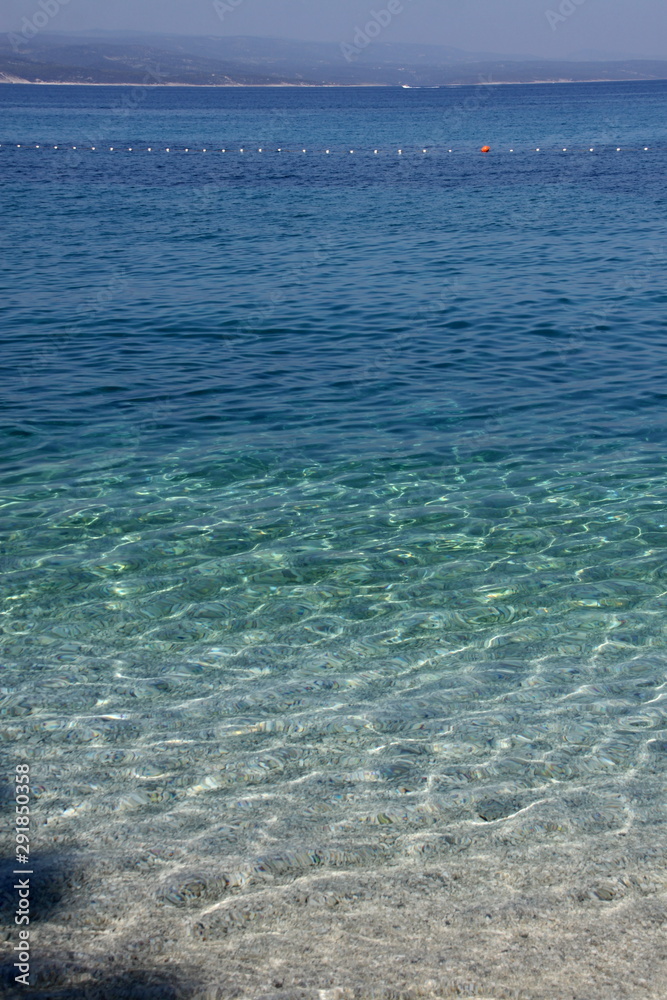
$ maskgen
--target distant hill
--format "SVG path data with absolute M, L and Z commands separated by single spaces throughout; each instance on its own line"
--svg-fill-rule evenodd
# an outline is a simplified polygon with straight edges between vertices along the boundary
M 521 56 L 502 56 L 492 53 L 469 53 L 443 46 L 373 43 L 358 52 L 342 51 L 341 45 L 249 37 L 188 37 L 126 33 L 47 34 L 41 32 L 27 42 L 19 34 L 0 36 L 0 82 L 146 85 L 151 84 L 235 86 L 249 85 L 406 86 L 435 86 L 487 83 L 575 82 L 667 79 L 667 60 L 583 60 L 576 56 L 568 61 L 553 61 Z

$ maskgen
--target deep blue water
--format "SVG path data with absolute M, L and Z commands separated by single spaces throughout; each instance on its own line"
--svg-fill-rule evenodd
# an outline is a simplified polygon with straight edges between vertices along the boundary
M 593 830 L 658 824 L 655 795 L 664 775 L 667 554 L 666 82 L 413 90 L 0 87 L 3 269 L 1 283 L 3 736 L 40 774 L 40 808 L 59 837 L 124 863 L 157 839 L 176 850 L 172 882 L 143 880 L 145 891 L 178 907 L 274 872 L 278 881 L 314 865 L 360 866 L 475 845 L 491 827 L 483 814 L 490 797 L 518 838 L 582 838 Z M 184 857 L 199 872 L 219 872 L 202 891 L 188 890 Z M 78 900 L 82 928 L 99 926 L 101 904 Z M 510 817 L 537 802 L 532 825 Z

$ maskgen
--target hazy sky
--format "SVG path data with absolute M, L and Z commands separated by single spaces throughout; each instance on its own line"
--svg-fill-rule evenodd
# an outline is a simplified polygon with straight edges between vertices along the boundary
M 440 43 L 466 49 L 560 57 L 583 50 L 667 57 L 667 0 L 402 0 L 403 9 L 381 33 L 381 40 Z M 0 31 L 19 31 L 24 17 L 31 18 L 45 10 L 50 17 L 47 30 L 62 31 L 94 29 L 137 30 L 196 35 L 241 34 L 342 42 L 353 39 L 356 26 L 365 26 L 374 11 L 383 11 L 391 0 L 217 0 L 224 17 L 219 16 L 212 0 L 1 0 Z

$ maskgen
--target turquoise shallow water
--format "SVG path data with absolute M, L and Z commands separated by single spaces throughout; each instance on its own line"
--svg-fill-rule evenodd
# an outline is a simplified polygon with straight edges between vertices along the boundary
M 63 889 L 44 938 L 51 948 L 73 913 L 85 947 L 108 950 L 153 909 L 167 925 L 221 938 L 239 921 L 225 906 L 326 871 L 350 876 L 465 855 L 470 871 L 505 851 L 559 850 L 619 835 L 664 850 L 667 519 L 664 106 L 666 83 L 413 91 L 129 90 L 113 88 L 4 87 L 0 89 L 5 270 L 2 280 L 2 728 L 5 761 L 30 760 L 37 791 L 38 849 L 75 857 L 84 889 L 73 899 Z

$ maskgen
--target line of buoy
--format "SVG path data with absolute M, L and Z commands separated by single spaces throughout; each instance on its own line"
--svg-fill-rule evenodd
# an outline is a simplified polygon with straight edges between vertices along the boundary
M 166 148 L 148 147 L 125 147 L 69 146 L 57 145 L 0 143 L 0 150 L 16 149 L 49 151 L 54 150 L 62 151 L 125 152 L 136 153 L 140 152 L 191 153 L 235 153 L 244 154 L 255 151 L 246 147 L 228 148 L 212 148 L 208 147 L 197 149 L 189 147 L 179 148 L 171 146 Z M 570 147 L 560 147 L 549 150 L 542 147 L 532 147 L 523 151 L 536 153 L 549 152 L 575 153 L 588 151 L 592 153 L 614 148 L 616 152 L 650 152 L 653 147 L 587 147 L 579 149 Z M 349 155 L 365 151 L 356 149 L 342 150 L 301 148 L 300 150 L 283 148 L 268 148 L 263 146 L 256 149 L 259 154 L 295 152 L 332 155 L 338 152 Z M 395 150 L 372 149 L 374 155 L 390 154 L 403 155 L 412 152 L 423 155 L 445 153 L 445 147 L 419 147 L 411 150 L 402 147 Z M 484 145 L 480 150 L 484 155 L 492 152 L 492 146 Z M 517 151 L 514 146 L 505 151 L 513 154 Z M 454 148 L 447 148 L 446 152 L 450 154 L 455 152 Z M 456 152 L 469 153 L 469 149 L 462 149 Z M 498 148 L 497 152 L 504 152 L 504 148 Z

